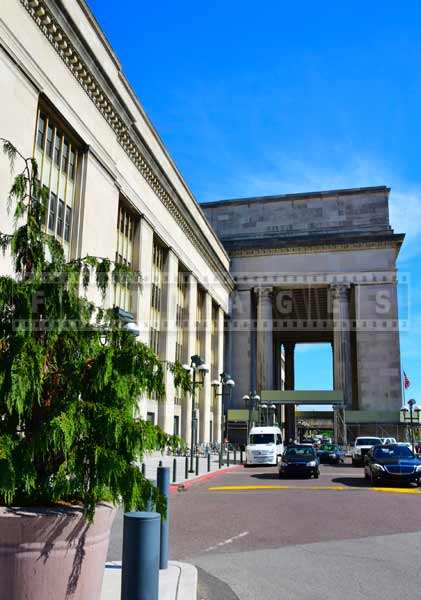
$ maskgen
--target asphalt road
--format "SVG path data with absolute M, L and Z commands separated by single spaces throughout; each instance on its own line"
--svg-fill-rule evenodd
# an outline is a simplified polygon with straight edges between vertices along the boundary
M 414 487 L 396 487 L 383 491 L 373 491 L 363 478 L 363 470 L 346 465 L 323 466 L 319 480 L 279 479 L 275 468 L 243 469 L 224 474 L 171 495 L 170 557 L 174 559 L 192 562 L 199 567 L 199 599 L 216 600 L 346 599 L 415 598 L 421 595 L 421 583 L 417 567 L 421 553 L 421 493 Z M 215 489 L 235 486 L 249 489 Z

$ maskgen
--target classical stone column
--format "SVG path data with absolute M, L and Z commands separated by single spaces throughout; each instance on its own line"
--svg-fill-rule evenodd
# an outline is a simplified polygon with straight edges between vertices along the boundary
M 291 342 L 284 343 L 285 365 L 285 390 L 294 390 L 295 386 L 295 359 L 294 355 L 295 349 L 295 343 Z M 285 405 L 285 436 L 287 441 L 290 439 L 295 439 L 296 435 L 295 412 L 295 405 Z
M 184 359 L 190 365 L 191 356 L 196 355 L 196 328 L 197 306 L 197 281 L 194 275 L 190 273 L 187 277 L 186 286 L 186 325 L 187 329 L 186 334 L 186 351 Z M 187 445 L 190 446 L 191 440 L 192 399 L 191 394 L 187 393 L 183 397 L 182 415 L 181 424 L 181 434 Z
M 178 272 L 178 258 L 171 249 L 169 249 L 164 264 L 164 284 L 162 296 L 161 315 L 161 326 L 159 352 L 161 359 L 168 363 L 175 363 L 176 331 L 177 284 Z M 166 433 L 173 434 L 174 426 L 174 409 L 175 391 L 173 377 L 169 370 L 165 366 L 164 370 L 165 390 L 165 398 L 158 402 L 158 423 Z
M 279 334 L 275 334 L 274 337 L 274 389 L 281 390 L 282 388 L 282 347 L 280 339 Z M 276 418 L 278 423 L 282 423 L 282 405 L 278 404 L 276 412 Z
M 218 377 L 224 370 L 224 311 L 219 306 L 217 316 L 217 333 L 218 337 L 217 344 L 217 353 Z M 222 396 L 219 395 L 214 398 L 214 425 L 213 440 L 219 443 L 221 440 L 221 430 L 222 408 Z M 218 386 L 218 394 L 223 392 L 222 386 Z M 224 397 L 224 403 L 226 403 L 228 399 L 226 395 Z
M 257 390 L 260 395 L 262 390 L 272 390 L 274 378 L 273 365 L 273 297 L 272 288 L 258 288 L 257 293 L 257 361 Z
M 231 360 L 229 366 L 229 371 L 236 383 L 232 396 L 232 402 L 229 407 L 239 409 L 245 408 L 242 398 L 249 393 L 252 387 L 253 363 L 254 348 L 253 347 L 252 324 L 252 302 L 251 289 L 243 289 L 239 288 L 234 291 L 232 295 L 230 330 L 231 356 Z
M 347 409 L 352 409 L 352 373 L 351 350 L 350 327 L 350 317 L 349 298 L 350 288 L 346 285 L 332 285 L 331 288 L 333 304 L 333 344 L 334 354 L 333 358 L 334 378 L 334 388 L 343 391 L 345 405 Z
M 212 390 L 211 383 L 211 374 L 209 370 L 204 379 L 204 384 L 200 390 L 199 439 L 199 443 L 208 443 L 210 439 L 210 407 Z M 204 299 L 204 319 L 205 317 L 203 334 L 204 348 L 204 353 L 203 357 L 207 366 L 210 370 L 211 361 L 212 307 L 212 296 L 206 291 Z

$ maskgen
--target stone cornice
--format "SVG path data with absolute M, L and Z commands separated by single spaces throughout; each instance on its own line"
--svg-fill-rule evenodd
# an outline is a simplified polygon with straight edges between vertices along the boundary
M 100 76 L 93 72 L 82 52 L 70 38 L 54 14 L 47 0 L 19 0 L 87 94 L 115 133 L 119 143 L 137 169 L 172 216 L 183 232 L 205 258 L 212 270 L 220 275 L 228 290 L 233 290 L 233 282 L 231 276 L 215 253 L 210 252 L 205 234 L 201 231 L 156 160 L 134 124 L 134 120 L 119 100 L 111 86 L 107 86 L 105 81 L 100 81 Z
M 392 241 L 370 241 L 365 242 L 331 243 L 312 245 L 313 244 L 298 246 L 285 246 L 265 248 L 243 248 L 228 250 L 230 257 L 244 257 L 269 256 L 287 254 L 309 254 L 331 252 L 343 252 L 359 250 L 380 249 L 394 247 L 399 250 L 400 244 Z

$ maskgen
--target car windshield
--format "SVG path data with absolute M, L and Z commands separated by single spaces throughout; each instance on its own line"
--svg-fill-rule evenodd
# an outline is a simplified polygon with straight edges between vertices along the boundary
M 284 456 L 291 457 L 298 456 L 296 457 L 305 456 L 305 457 L 309 456 L 314 457 L 315 453 L 314 449 L 312 447 L 296 446 L 295 447 L 291 447 L 287 448 L 284 454 Z
M 374 456 L 376 459 L 399 458 L 413 458 L 414 456 L 411 450 L 406 446 L 386 446 L 377 448 L 374 452 Z
M 271 444 L 275 443 L 275 438 L 273 433 L 262 433 L 258 434 L 251 434 L 250 437 L 250 444 Z
M 356 446 L 374 446 L 381 445 L 382 443 L 380 439 L 376 438 L 360 438 L 356 440 Z

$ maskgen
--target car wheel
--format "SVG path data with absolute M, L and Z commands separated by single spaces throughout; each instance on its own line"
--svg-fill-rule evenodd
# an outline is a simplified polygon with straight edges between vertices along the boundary
M 370 473 L 370 481 L 372 486 L 375 486 L 376 484 L 377 483 L 372 471 Z
M 356 466 L 356 462 L 354 458 L 352 458 L 352 466 L 355 467 Z
M 282 479 L 283 477 L 283 472 L 282 474 L 279 470 L 278 475 L 279 479 Z
M 314 478 L 317 479 L 319 478 L 319 473 L 320 475 L 319 471 L 315 471 L 314 474 Z
M 370 478 L 366 470 L 364 468 L 364 476 L 366 480 L 369 480 Z

